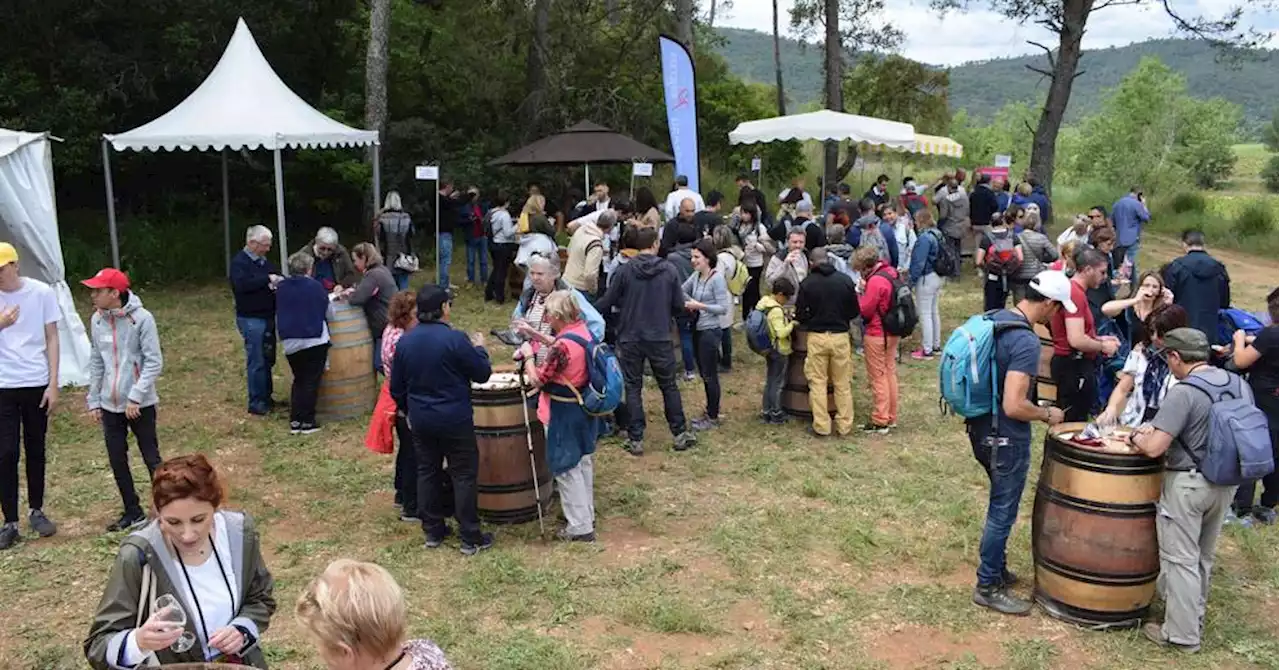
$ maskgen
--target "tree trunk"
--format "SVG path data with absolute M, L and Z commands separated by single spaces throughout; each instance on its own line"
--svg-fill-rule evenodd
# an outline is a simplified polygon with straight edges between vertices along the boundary
M 1037 178 L 1047 193 L 1051 194 L 1056 154 L 1056 141 L 1064 119 L 1081 55 L 1081 42 L 1093 0 L 1067 0 L 1063 4 L 1062 23 L 1058 31 L 1059 41 L 1056 58 L 1053 62 L 1053 74 L 1045 103 L 1034 136 L 1029 170 L 1032 175 Z
M 825 32 L 825 101 L 827 109 L 842 112 L 843 108 L 842 90 L 843 68 L 842 46 L 839 29 L 839 0 L 824 0 Z M 824 143 L 824 174 L 830 182 L 836 175 L 838 158 L 839 142 L 829 141 Z M 825 193 L 826 183 L 822 192 Z
M 612 26 L 616 26 L 620 24 L 621 18 L 618 9 L 618 0 L 605 0 L 605 7 L 607 22 Z M 713 4 L 713 16 L 714 14 L 714 2 Z
M 384 146 L 386 146 L 385 134 L 388 111 L 387 78 L 389 58 L 389 36 L 391 0 L 372 0 L 370 8 L 369 31 L 370 31 L 366 57 L 366 83 L 365 128 L 369 130 L 376 130 Z M 372 167 L 374 159 L 374 147 L 368 147 L 366 159 Z M 373 212 L 366 218 L 371 220 Z M 366 198 L 366 202 L 371 202 L 371 198 Z
M 715 21 L 717 4 L 716 0 L 710 0 L 710 8 L 708 20 L 708 27 L 714 27 Z
M 524 119 L 523 135 L 525 139 L 531 138 L 539 129 L 545 101 L 547 82 L 547 65 L 549 18 L 551 11 L 552 0 L 535 0 L 533 8 L 533 35 L 529 45 L 526 64 L 526 94 L 517 111 L 517 118 Z
M 677 39 L 685 45 L 692 54 L 694 45 L 693 34 L 693 17 L 694 13 L 693 4 L 693 0 L 675 0 L 676 35 Z
M 786 115 L 784 86 L 783 85 L 782 66 L 780 54 L 780 39 L 778 23 L 779 17 L 777 0 L 772 0 L 773 51 L 775 70 L 775 80 L 778 115 L 781 116 Z

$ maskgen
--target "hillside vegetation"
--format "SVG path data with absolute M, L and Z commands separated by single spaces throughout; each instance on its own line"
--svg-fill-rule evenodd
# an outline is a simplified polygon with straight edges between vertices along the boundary
M 1067 114 L 1069 124 L 1095 110 L 1107 89 L 1114 87 L 1146 56 L 1154 56 L 1186 77 L 1188 92 L 1196 98 L 1224 97 L 1243 107 L 1242 135 L 1258 138 L 1262 126 L 1270 120 L 1280 97 L 1280 81 L 1276 75 L 1280 62 L 1277 51 L 1250 51 L 1249 57 L 1233 64 L 1220 61 L 1212 47 L 1201 41 L 1168 39 L 1084 52 L 1080 68 L 1086 72 L 1076 80 Z M 971 118 L 987 120 L 1009 102 L 1038 100 L 1048 84 L 1024 66 L 1028 64 L 1043 66 L 1043 56 L 1029 56 L 970 63 L 950 69 L 949 104 L 953 111 L 965 109 Z M 727 59 L 731 72 L 749 81 L 773 84 L 773 71 L 771 35 L 757 31 L 722 28 L 716 30 L 724 40 L 716 50 Z M 809 45 L 788 38 L 782 45 L 784 86 L 794 106 L 821 100 L 822 87 L 822 51 L 820 45 Z

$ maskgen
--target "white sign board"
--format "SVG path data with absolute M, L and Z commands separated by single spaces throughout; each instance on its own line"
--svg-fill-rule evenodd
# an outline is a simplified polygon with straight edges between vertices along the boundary
M 415 180 L 438 180 L 439 176 L 439 166 L 428 166 L 420 165 L 415 167 Z
M 1011 155 L 995 155 L 994 160 L 994 167 L 1003 168 L 1011 167 L 1012 159 Z
M 856 158 L 852 169 L 860 171 L 864 169 L 866 164 L 864 158 L 860 156 L 856 157 Z
M 751 171 L 759 172 L 761 170 L 762 162 L 760 157 L 753 157 L 751 163 Z
M 653 163 L 633 163 L 633 176 L 647 177 L 651 177 L 653 173 Z

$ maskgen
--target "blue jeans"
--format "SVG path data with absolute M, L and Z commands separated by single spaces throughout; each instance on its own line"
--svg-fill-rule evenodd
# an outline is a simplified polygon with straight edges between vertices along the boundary
M 466 246 L 467 278 L 469 282 L 485 282 L 488 275 L 488 239 L 483 237 L 472 239 L 467 239 Z M 475 272 L 477 262 L 479 263 L 480 273 L 478 277 Z
M 410 273 L 399 270 L 393 270 L 392 273 L 393 278 L 399 291 L 403 291 L 408 289 Z
M 248 398 L 248 412 L 256 414 L 266 414 L 270 409 L 273 388 L 272 383 L 272 370 L 276 355 L 276 336 L 274 320 L 260 318 L 236 316 L 237 327 L 243 339 L 246 359 L 246 371 Z
M 381 336 L 373 338 L 373 348 L 372 352 L 373 368 L 375 375 L 384 373 L 383 366 L 381 347 L 382 349 L 382 340 Z
M 1006 547 L 1008 538 L 1016 519 L 1031 459 L 1030 443 L 1004 438 L 989 440 L 992 426 L 989 415 L 968 421 L 966 425 L 974 457 L 985 470 L 991 483 L 986 520 L 979 547 L 980 562 L 977 572 L 978 586 L 994 586 L 1002 583 L 1006 564 Z
M 438 283 L 441 287 L 448 288 L 450 284 L 449 277 L 449 271 L 452 259 L 453 243 L 453 236 L 451 232 L 450 233 L 438 235 L 437 239 L 438 249 L 439 265 L 437 269 Z
M 691 375 L 695 369 L 695 354 L 693 342 L 693 322 L 691 318 L 687 317 L 681 317 L 676 319 L 677 327 L 680 339 L 682 359 L 685 372 Z

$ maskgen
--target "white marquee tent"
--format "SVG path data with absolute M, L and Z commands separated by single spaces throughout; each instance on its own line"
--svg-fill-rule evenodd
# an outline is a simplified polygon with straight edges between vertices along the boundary
M 222 152 L 222 164 L 225 254 L 229 262 L 231 253 L 226 150 L 263 149 L 273 150 L 277 205 L 278 245 L 283 271 L 287 254 L 282 177 L 281 149 L 374 146 L 373 198 L 375 211 L 380 203 L 378 147 L 378 132 L 353 128 L 325 116 L 288 88 L 266 60 L 244 21 L 240 19 L 222 57 L 204 82 L 176 107 L 153 121 L 123 133 L 103 136 L 103 157 L 106 176 L 109 222 L 114 263 L 119 267 L 119 252 L 108 150 L 217 150 Z
M 84 325 L 76 311 L 65 277 L 65 269 L 58 229 L 49 134 L 0 130 L 0 240 L 13 244 L 18 250 L 22 275 L 48 283 L 54 290 L 62 317 L 58 325 L 60 350 L 58 382 L 60 386 L 87 384 L 90 347 Z
M 827 110 L 820 110 L 815 112 L 789 115 L 740 123 L 729 135 L 730 144 L 742 144 L 763 143 L 787 140 L 845 140 L 893 149 L 911 151 L 915 145 L 915 131 L 911 124 Z

